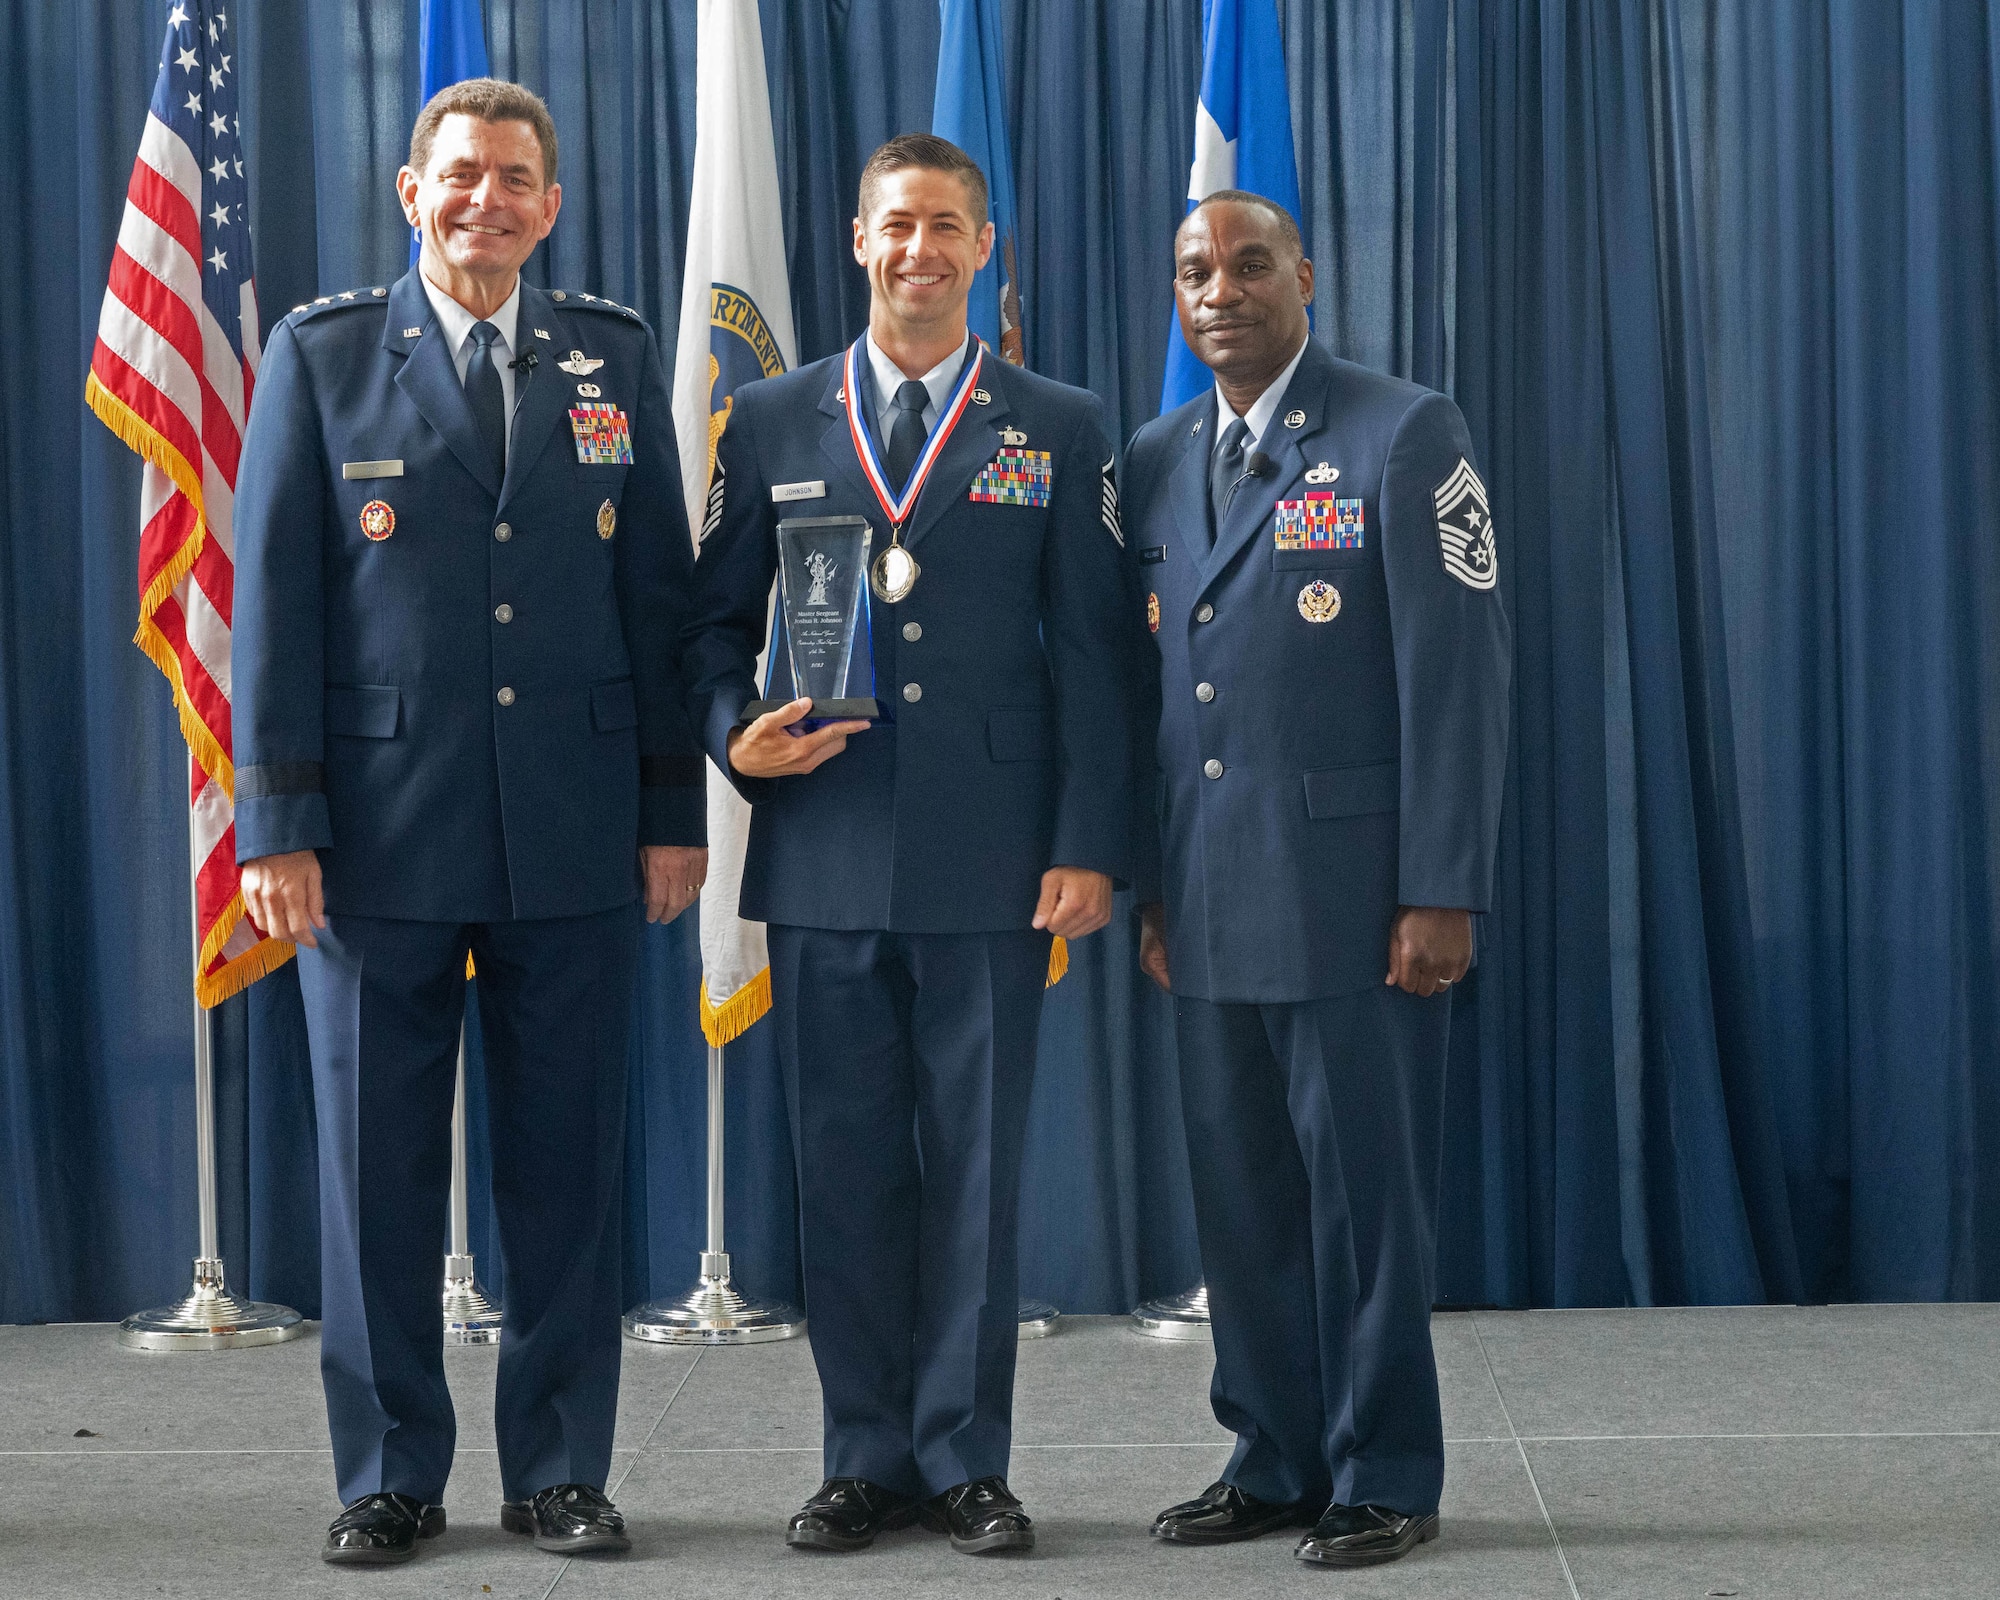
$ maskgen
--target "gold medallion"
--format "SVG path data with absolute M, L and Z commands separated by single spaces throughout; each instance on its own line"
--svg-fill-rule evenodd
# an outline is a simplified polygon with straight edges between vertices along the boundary
M 1297 603 L 1300 614 L 1310 623 L 1324 623 L 1333 620 L 1340 612 L 1341 598 L 1338 590 L 1323 580 L 1315 579 L 1299 591 Z
M 396 518 L 393 509 L 384 501 L 374 500 L 367 503 L 362 509 L 359 516 L 361 530 L 368 539 L 375 542 L 386 540 L 394 531 Z
M 904 547 L 893 542 L 879 553 L 871 569 L 871 586 L 878 597 L 887 603 L 898 603 L 910 593 L 920 573 L 919 565 Z
M 597 533 L 601 540 L 610 540 L 615 532 L 616 522 L 616 509 L 612 501 L 608 499 L 599 508 L 596 518 Z

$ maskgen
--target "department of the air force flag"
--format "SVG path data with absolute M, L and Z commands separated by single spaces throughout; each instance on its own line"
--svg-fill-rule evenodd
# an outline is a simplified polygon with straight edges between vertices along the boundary
M 1474 589 L 1491 590 L 1497 582 L 1497 553 L 1486 493 L 1482 482 L 1468 460 L 1461 458 L 1453 473 L 1433 492 L 1443 564 L 1450 574 Z

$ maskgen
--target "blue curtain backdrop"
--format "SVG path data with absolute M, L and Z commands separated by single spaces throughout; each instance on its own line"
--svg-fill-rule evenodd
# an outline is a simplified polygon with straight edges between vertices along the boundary
M 2000 1297 L 2000 859 L 2000 5 L 1858 0 L 1280 0 L 1308 241 L 1320 272 L 1315 329 L 1338 353 L 1448 389 L 1466 410 L 1497 505 L 1518 644 L 1515 741 L 1497 906 L 1455 1013 L 1439 1283 L 1449 1302 L 1534 1305 Z M 0 1321 L 114 1317 L 183 1292 L 195 1233 L 182 756 L 163 681 L 132 647 L 137 465 L 82 409 L 81 383 L 168 4 L 0 0 L 0 214 L 16 220 L 0 243 L 0 451 Z M 1031 366 L 1098 391 L 1128 432 L 1154 409 L 1200 60 L 1200 0 L 1011 0 L 1002 8 Z M 1047 1011 L 1023 1217 L 1025 1289 L 1074 1310 L 1116 1310 L 1196 1277 L 1169 1033 L 1122 924 L 1082 945 Z M 232 9 L 266 324 L 306 297 L 396 276 L 408 244 L 390 186 L 417 105 L 417 0 L 314 6 L 246 0 Z M 547 94 L 562 136 L 566 211 L 533 276 L 617 297 L 668 329 L 677 306 L 694 110 L 692 0 L 488 0 L 492 64 Z M 935 0 L 763 0 L 801 359 L 832 352 L 861 328 L 867 289 L 845 243 L 858 165 L 883 136 L 928 125 L 939 31 Z M 296 981 L 287 969 L 224 1008 L 217 1023 L 224 1247 L 238 1287 L 317 1310 L 312 1120 Z M 685 1287 L 701 1240 L 703 1093 L 691 927 L 650 932 L 631 1101 L 627 1299 Z M 750 1288 L 796 1294 L 789 1151 L 769 1043 L 757 1029 L 730 1052 L 730 1244 Z M 473 1240 L 489 1276 L 499 1268 L 480 1207 Z

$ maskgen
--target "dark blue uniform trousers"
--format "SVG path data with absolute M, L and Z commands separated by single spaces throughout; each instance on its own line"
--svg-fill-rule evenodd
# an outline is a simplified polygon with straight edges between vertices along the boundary
M 792 1115 L 799 1174 L 802 1254 L 810 1340 L 823 1391 L 825 1475 L 864 1478 L 903 1494 L 927 1495 L 1008 1470 L 1018 1314 L 1017 1218 L 1020 1167 L 1051 937 L 1034 931 L 955 935 L 815 930 L 773 924 L 768 929 L 778 1043 Z
M 518 1500 L 559 1482 L 604 1486 L 610 1462 L 621 1355 L 618 1201 L 623 1149 L 627 1048 L 641 913 L 634 904 L 587 916 L 465 925 L 332 915 L 317 948 L 298 951 L 314 1078 L 319 1150 L 323 1301 L 322 1370 L 340 1499 L 388 1490 L 439 1503 L 452 1465 L 456 1424 L 442 1364 L 441 1251 L 448 1227 L 451 1111 L 468 948 L 474 956 L 488 1096 L 494 1206 L 505 1279 L 495 1418 L 503 1493 Z
M 1211 1396 L 1215 1417 L 1239 1437 L 1224 1479 L 1267 1501 L 1377 1505 L 1411 1514 L 1436 1510 L 1443 1480 L 1442 1425 L 1430 1333 L 1449 994 L 1423 1000 L 1387 986 L 1331 999 L 1287 1004 L 1222 1004 L 1176 998 L 1180 1074 L 1201 1257 L 1209 1295 L 1216 1361 Z

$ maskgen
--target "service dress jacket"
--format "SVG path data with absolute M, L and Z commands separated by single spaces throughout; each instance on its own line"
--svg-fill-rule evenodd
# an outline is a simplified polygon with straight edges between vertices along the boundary
M 986 356 L 964 413 L 939 455 L 902 537 L 922 571 L 911 594 L 895 605 L 870 597 L 876 693 L 893 718 L 850 737 L 846 748 L 808 775 L 752 780 L 727 766 L 727 735 L 762 689 L 755 677 L 777 562 L 776 528 L 780 518 L 859 515 L 870 521 L 875 554 L 889 542 L 890 525 L 860 465 L 843 405 L 843 356 L 739 388 L 718 451 L 687 645 L 692 713 L 712 759 L 754 806 L 741 893 L 744 917 L 811 928 L 926 933 L 992 932 L 1030 927 L 1044 871 L 1062 864 L 1128 878 L 1134 658 L 1140 641 L 1121 567 L 1113 455 L 1095 397 Z M 1046 504 L 1001 503 L 978 485 L 1006 436 L 1016 448 L 1049 455 Z M 792 697 L 781 618 L 772 649 L 772 698 Z
M 1137 900 L 1163 899 L 1174 991 L 1211 1002 L 1292 1002 L 1325 998 L 1384 983 L 1391 925 L 1398 905 L 1488 909 L 1507 755 L 1511 635 L 1500 579 L 1501 557 L 1462 415 L 1446 396 L 1338 359 L 1310 344 L 1257 447 L 1272 467 L 1241 482 L 1210 550 L 1208 463 L 1219 413 L 1214 388 L 1138 430 L 1125 457 L 1127 561 L 1152 636 L 1143 683 L 1152 804 L 1141 807 Z
M 444 335 L 415 268 L 391 288 L 356 291 L 297 309 L 275 328 L 259 371 L 235 500 L 234 730 L 238 861 L 307 848 L 321 852 L 328 912 L 415 920 L 482 921 L 584 915 L 637 898 L 639 845 L 705 842 L 704 768 L 686 716 L 678 652 L 693 560 L 668 393 L 654 336 L 637 314 L 603 299 L 521 285 L 517 339 L 517 396 L 504 482 L 486 458 Z

